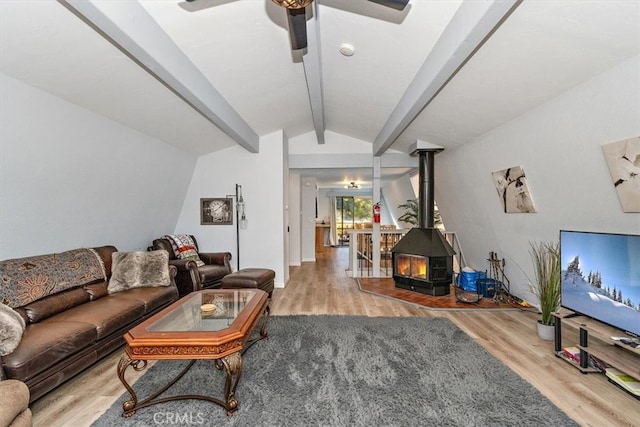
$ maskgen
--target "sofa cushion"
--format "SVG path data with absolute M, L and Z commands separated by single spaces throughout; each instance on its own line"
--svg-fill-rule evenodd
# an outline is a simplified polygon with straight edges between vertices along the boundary
M 223 265 L 206 265 L 198 268 L 198 273 L 200 277 L 200 282 L 204 285 L 220 281 L 224 277 L 229 274 L 229 270 Z
M 169 273 L 168 262 L 169 260 L 167 251 L 159 250 L 158 251 L 140 252 L 114 252 L 112 255 L 112 275 L 109 281 L 108 290 L 110 294 L 133 288 L 161 286 L 167 286 L 171 284 Z
M 144 304 L 144 313 L 145 315 L 150 313 L 157 309 L 174 301 L 178 298 L 177 289 L 173 286 L 168 287 L 163 287 L 143 288 L 131 289 L 125 292 L 110 295 L 109 297 L 118 300 L 120 299 L 137 301 Z
M 89 301 L 89 294 L 80 287 L 55 294 L 29 304 L 23 307 L 26 313 L 30 323 L 36 323 L 56 314 L 63 312 L 69 309 Z
M 26 323 L 20 314 L 10 307 L 0 302 L 0 356 L 4 356 L 14 351 L 19 344 L 26 325 Z
M 23 306 L 52 294 L 100 280 L 106 280 L 105 267 L 101 257 L 92 249 L 76 249 L 66 252 L 0 261 L 0 277 L 2 281 L 2 287 L 0 287 L 0 300 L 13 308 Z
M 86 303 L 51 317 L 49 320 L 56 321 L 69 321 L 85 323 L 93 325 L 96 330 L 98 341 L 112 333 L 121 329 L 142 317 L 145 309 L 144 303 L 131 299 L 116 299 L 107 297 Z
M 50 319 L 39 323 L 27 325 L 19 346 L 11 353 L 2 357 L 3 368 L 8 378 L 17 378 L 25 381 L 64 359 L 95 343 L 97 335 L 95 326 L 90 323 L 54 321 Z
M 85 291 L 89 294 L 90 301 L 93 301 L 108 295 L 108 282 L 100 282 L 98 283 L 90 284 L 83 287 Z

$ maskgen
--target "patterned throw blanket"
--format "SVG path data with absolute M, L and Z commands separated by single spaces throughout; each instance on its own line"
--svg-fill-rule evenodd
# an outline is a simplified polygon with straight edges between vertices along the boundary
M 101 280 L 106 280 L 106 274 L 105 267 L 99 255 L 92 249 L 77 249 L 66 252 L 0 261 L 0 302 L 13 308 L 23 306 L 37 300 L 61 291 Z
M 175 254 L 177 258 L 182 259 L 190 259 L 195 261 L 198 266 L 202 266 L 206 264 L 199 258 L 196 248 L 195 243 L 192 238 L 188 235 L 181 234 L 183 235 L 166 235 L 164 236 L 171 244 Z

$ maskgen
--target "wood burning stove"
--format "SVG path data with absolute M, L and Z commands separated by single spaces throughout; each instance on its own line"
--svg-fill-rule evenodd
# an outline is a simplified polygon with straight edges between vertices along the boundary
M 435 296 L 449 295 L 452 281 L 453 267 L 453 256 L 455 252 L 444 238 L 441 232 L 434 228 L 413 228 L 392 248 L 393 270 L 393 276 L 396 287 L 416 291 Z
M 434 215 L 435 203 L 433 193 L 433 158 L 436 152 L 442 150 L 426 149 L 416 151 L 420 156 L 419 179 L 419 204 L 418 221 L 419 227 L 411 229 L 392 249 L 393 269 L 393 276 L 396 287 L 416 291 L 435 296 L 449 295 L 453 272 L 453 256 L 455 252 L 439 230 L 434 227 Z

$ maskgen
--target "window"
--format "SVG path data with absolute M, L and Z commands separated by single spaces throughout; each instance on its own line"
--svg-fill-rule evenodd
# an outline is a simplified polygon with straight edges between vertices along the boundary
M 372 214 L 372 201 L 371 197 L 338 196 L 336 199 L 336 225 L 338 237 L 338 245 L 349 245 L 349 237 L 348 230 L 358 228 L 371 228 Z

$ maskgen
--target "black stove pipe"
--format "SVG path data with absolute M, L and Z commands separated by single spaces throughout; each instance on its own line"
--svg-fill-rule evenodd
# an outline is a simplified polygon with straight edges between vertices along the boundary
M 437 150 L 419 150 L 419 184 L 418 207 L 418 226 L 421 228 L 434 228 L 435 207 L 434 184 L 434 157 Z

